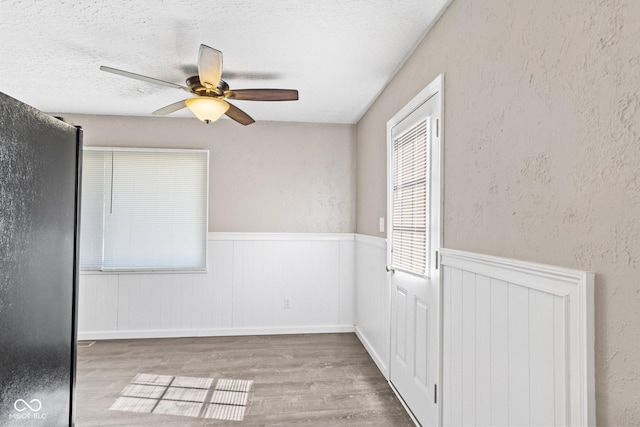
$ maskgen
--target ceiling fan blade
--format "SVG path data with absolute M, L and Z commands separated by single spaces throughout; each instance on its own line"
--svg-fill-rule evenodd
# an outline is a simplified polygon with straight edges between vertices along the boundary
M 111 73 L 147 82 L 165 86 L 185 90 L 190 92 L 191 91 L 188 87 L 146 76 L 122 70 L 110 67 L 104 66 L 100 66 L 100 70 Z
M 235 71 L 226 69 L 228 70 L 223 70 L 222 77 L 225 80 L 233 80 L 237 79 L 242 80 L 271 80 L 278 79 L 283 77 L 282 73 L 277 72 L 259 71 Z
M 198 70 L 199 78 L 202 85 L 207 89 L 216 88 L 220 80 L 222 72 L 222 53 L 219 51 L 203 44 L 201 44 L 199 49 Z
M 280 89 L 241 89 L 239 90 L 232 90 L 225 92 L 225 96 L 230 99 L 260 101 L 289 101 L 298 100 L 298 90 Z
M 184 100 L 168 105 L 153 112 L 152 115 L 166 115 L 174 112 L 186 107 L 185 100 Z
M 249 125 L 255 122 L 255 120 L 242 110 L 227 102 L 229 104 L 229 108 L 225 114 L 232 119 L 243 125 Z

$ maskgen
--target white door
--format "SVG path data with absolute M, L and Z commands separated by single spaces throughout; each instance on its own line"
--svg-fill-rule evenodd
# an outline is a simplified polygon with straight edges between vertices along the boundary
M 422 426 L 439 425 L 439 409 L 436 389 L 439 383 L 440 349 L 440 290 L 437 254 L 441 241 L 440 202 L 440 162 L 441 80 L 439 79 L 421 93 L 423 99 L 414 100 L 388 123 L 389 165 L 389 200 L 388 255 L 391 289 L 391 340 L 390 381 Z

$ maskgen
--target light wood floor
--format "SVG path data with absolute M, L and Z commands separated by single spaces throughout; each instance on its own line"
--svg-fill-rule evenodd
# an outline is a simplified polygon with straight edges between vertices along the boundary
M 413 426 L 414 424 L 357 338 L 354 334 L 297 335 L 158 339 L 98 341 L 91 347 L 78 349 L 76 416 L 76 426 L 260 426 L 283 425 L 325 426 L 340 425 L 367 426 Z M 243 421 L 224 421 L 166 415 L 133 413 L 109 410 L 123 389 L 139 373 L 179 376 L 254 380 Z

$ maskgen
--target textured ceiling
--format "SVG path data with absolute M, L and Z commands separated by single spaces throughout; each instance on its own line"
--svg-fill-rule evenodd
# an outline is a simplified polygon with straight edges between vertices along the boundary
M 258 120 L 352 123 L 357 121 L 412 51 L 450 0 L 190 0 L 174 1 L 0 0 L 0 90 L 46 112 L 144 116 L 161 107 L 185 98 L 186 92 L 98 71 L 101 64 L 181 84 L 189 76 L 197 73 L 196 62 L 200 43 L 206 44 L 224 52 L 223 76 L 232 89 L 272 87 L 299 89 L 300 101 L 279 103 L 235 101 L 236 105 Z M 184 110 L 172 115 L 188 117 L 190 113 Z

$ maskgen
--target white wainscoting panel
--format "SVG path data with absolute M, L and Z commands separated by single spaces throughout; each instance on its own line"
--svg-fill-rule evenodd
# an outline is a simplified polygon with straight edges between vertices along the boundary
M 355 261 L 355 319 L 356 333 L 374 361 L 387 379 L 389 370 L 390 334 L 390 288 L 388 284 L 388 274 L 385 269 L 387 257 L 386 250 L 386 239 L 363 235 L 356 235 Z
M 93 339 L 295 333 L 320 332 L 352 332 L 354 315 L 354 234 L 209 233 L 208 250 L 208 271 L 204 273 L 117 273 L 80 274 L 78 339 Z M 291 308 L 285 309 L 284 298 L 291 300 Z
M 593 298 L 594 274 L 531 263 L 444 249 L 441 253 L 443 281 L 443 425 L 448 426 L 520 426 L 580 426 L 595 425 Z

